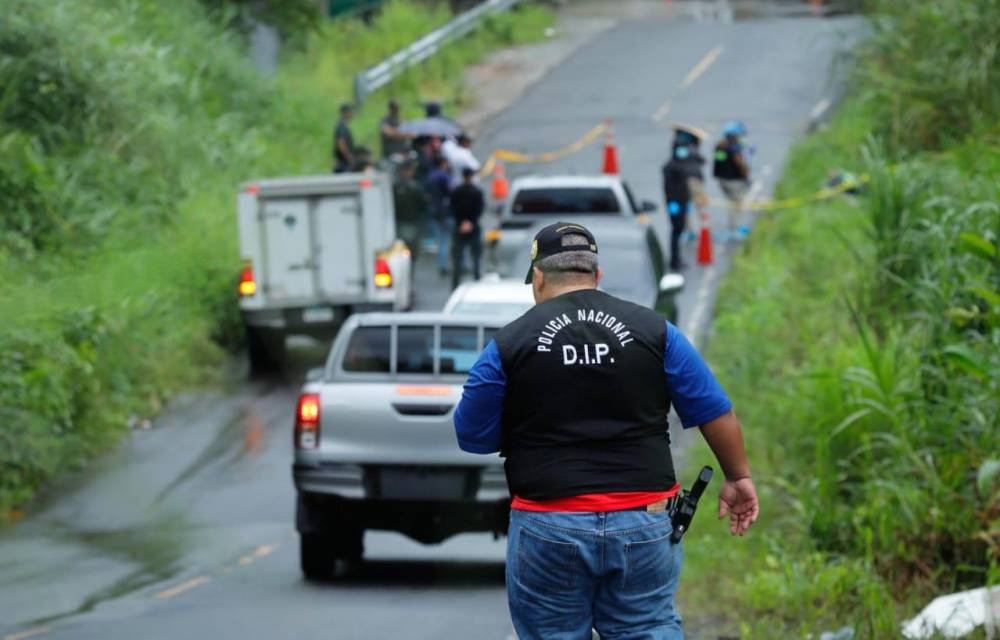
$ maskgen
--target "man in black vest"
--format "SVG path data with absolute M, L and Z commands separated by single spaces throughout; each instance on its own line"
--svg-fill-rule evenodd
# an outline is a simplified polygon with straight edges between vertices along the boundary
M 572 223 L 555 223 L 537 233 L 532 248 L 532 263 L 525 281 L 532 286 L 537 305 L 497 333 L 471 371 L 454 418 L 460 448 L 473 453 L 503 455 L 512 502 L 507 561 L 508 598 L 515 629 L 520 640 L 551 638 L 589 638 L 592 627 L 604 638 L 637 637 L 660 639 L 683 638 L 681 622 L 674 606 L 682 549 L 670 542 L 671 515 L 679 489 L 671 462 L 667 417 L 672 404 L 685 428 L 699 426 L 727 477 L 720 495 L 719 517 L 730 514 L 730 532 L 742 536 L 758 516 L 758 504 L 744 449 L 741 429 L 730 402 L 697 352 L 677 329 L 653 311 L 596 290 L 601 278 L 596 240 L 586 228 Z
M 693 202 L 697 208 L 702 224 L 708 224 L 707 209 L 708 198 L 705 191 L 702 170 L 704 160 L 697 150 L 704 132 L 697 129 L 678 125 L 675 129 L 675 137 L 672 147 L 671 159 L 662 167 L 663 185 L 671 227 L 671 245 L 670 268 L 674 271 L 680 271 L 685 266 L 680 257 L 679 242 L 688 225 L 688 216 Z
M 744 141 L 747 131 L 743 123 L 734 121 L 726 124 L 723 130 L 724 137 L 716 145 L 713 158 L 713 176 L 718 179 L 721 189 L 729 202 L 727 240 L 742 240 L 749 232 L 749 227 L 739 224 L 742 215 L 743 203 L 750 189 L 750 171 L 747 155 L 748 150 Z

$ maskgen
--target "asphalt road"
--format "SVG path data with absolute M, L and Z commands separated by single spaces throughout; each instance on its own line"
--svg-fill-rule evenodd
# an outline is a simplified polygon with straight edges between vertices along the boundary
M 265 382 L 235 382 L 230 391 L 181 398 L 147 431 L 138 431 L 115 452 L 51 490 L 20 523 L 0 531 L 0 636 L 7 640 L 27 638 L 320 638 L 508 638 L 511 634 L 503 587 L 503 542 L 481 535 L 459 536 L 439 546 L 423 547 L 394 534 L 367 533 L 366 565 L 338 581 L 316 586 L 300 579 L 293 521 L 290 424 L 297 388 L 305 369 L 323 361 L 323 346 L 294 349 L 296 361 L 283 376 Z M 831 93 L 830 61 L 858 23 L 843 19 L 747 17 L 727 11 L 702 11 L 702 5 L 725 9 L 729 3 L 677 4 L 625 22 L 603 33 L 547 75 L 510 108 L 487 124 L 476 146 L 481 155 L 498 146 L 531 153 L 552 150 L 572 142 L 604 118 L 613 118 L 623 171 L 639 197 L 660 202 L 659 168 L 669 149 L 668 123 L 692 123 L 716 135 L 726 119 L 744 119 L 756 148 L 757 196 L 766 197 L 782 168 L 786 150 Z M 716 244 L 716 265 L 690 268 L 681 304 L 680 327 L 701 341 L 707 335 L 716 287 L 736 245 Z M 511 176 L 525 171 L 591 173 L 600 169 L 600 147 L 594 146 L 549 166 L 507 167 Z M 439 308 L 448 294 L 447 283 L 425 268 L 418 276 L 420 308 Z M 654 223 L 666 227 L 662 212 Z

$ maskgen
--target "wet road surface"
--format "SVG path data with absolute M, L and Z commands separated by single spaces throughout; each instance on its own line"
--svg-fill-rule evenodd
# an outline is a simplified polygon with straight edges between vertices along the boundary
M 298 571 L 297 537 L 293 529 L 294 493 L 290 477 L 291 419 L 298 387 L 307 368 L 323 363 L 323 345 L 293 349 L 294 362 L 275 379 L 243 383 L 237 371 L 232 391 L 182 397 L 147 431 L 136 431 L 117 451 L 53 488 L 20 523 L 0 531 L 0 637 L 11 640 L 33 637 L 72 638 L 321 638 L 508 638 L 511 634 L 503 587 L 504 542 L 487 535 L 462 535 L 436 546 L 424 547 L 392 533 L 366 533 L 366 564 L 338 580 L 318 585 L 303 582 Z M 486 125 L 476 144 L 481 157 L 498 146 L 530 153 L 553 150 L 572 142 L 604 118 L 613 117 L 622 170 L 639 198 L 661 202 L 659 169 L 669 151 L 669 123 L 686 122 L 718 134 L 725 120 L 745 120 L 756 148 L 754 195 L 766 198 L 781 170 L 788 147 L 831 93 L 830 60 L 847 45 L 844 32 L 857 32 L 856 20 L 801 17 L 741 19 L 739 13 L 710 10 L 729 3 L 678 4 L 680 8 L 647 11 L 597 36 Z M 706 339 L 716 287 L 736 245 L 716 244 L 716 265 L 688 268 L 679 326 L 700 341 Z M 527 171 L 588 174 L 600 170 L 601 148 L 597 145 L 547 166 L 507 167 L 511 177 Z M 448 295 L 448 281 L 438 278 L 425 254 L 417 280 L 419 309 L 439 309 Z M 662 209 L 653 222 L 665 234 L 666 222 Z M 725 225 L 721 213 L 713 223 L 718 231 Z M 692 434 L 677 436 L 680 448 Z

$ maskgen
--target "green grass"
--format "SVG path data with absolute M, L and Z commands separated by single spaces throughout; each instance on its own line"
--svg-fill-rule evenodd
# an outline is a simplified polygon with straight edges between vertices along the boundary
M 933 596 L 1000 582 L 1000 278 L 1000 184 L 1000 144 L 996 105 L 972 85 L 952 88 L 971 92 L 964 107 L 982 114 L 922 139 L 924 129 L 913 129 L 904 144 L 892 138 L 895 118 L 913 105 L 904 102 L 896 113 L 884 111 L 885 77 L 902 84 L 924 77 L 935 63 L 941 76 L 957 76 L 975 55 L 959 56 L 952 47 L 935 60 L 913 65 L 898 59 L 875 75 L 869 65 L 888 63 L 877 54 L 930 28 L 895 16 L 896 24 L 862 47 L 855 89 L 829 129 L 801 142 L 793 151 L 777 197 L 815 192 L 830 170 L 845 168 L 872 176 L 866 194 L 763 215 L 722 286 L 709 356 L 743 420 L 762 503 L 761 518 L 745 539 L 730 539 L 724 527 L 702 513 L 686 543 L 687 559 L 681 597 L 692 624 L 749 638 L 809 637 L 850 624 L 861 638 L 898 638 L 898 623 L 919 611 Z M 963 2 L 938 3 L 925 18 L 941 26 L 965 16 Z M 707 449 L 692 450 L 690 467 L 712 461 Z M 976 27 L 996 29 L 999 13 Z M 930 123 L 940 114 L 920 113 Z
M 234 208 L 238 183 L 255 177 L 329 172 L 330 136 L 339 103 L 351 100 L 351 76 L 447 20 L 447 12 L 402 0 L 389 4 L 371 29 L 351 19 L 327 23 L 285 59 L 275 79 L 262 78 L 250 65 L 239 36 L 213 21 L 197 1 L 112 0 L 100 3 L 36 3 L 25 0 L 0 0 L 0 10 L 12 19 L 0 23 L 0 69 L 5 79 L 0 99 L 0 272 L 5 285 L 0 305 L 0 455 L 0 513 L 27 502 L 41 484 L 118 442 L 131 416 L 152 417 L 177 390 L 215 382 L 221 357 L 242 342 L 234 283 L 239 267 Z M 427 64 L 411 70 L 360 109 L 354 125 L 359 142 L 372 146 L 376 123 L 390 94 L 403 102 L 411 116 L 429 97 L 443 101 L 452 113 L 466 101 L 461 69 L 498 47 L 540 37 L 554 16 L 544 9 L 529 7 L 495 18 Z

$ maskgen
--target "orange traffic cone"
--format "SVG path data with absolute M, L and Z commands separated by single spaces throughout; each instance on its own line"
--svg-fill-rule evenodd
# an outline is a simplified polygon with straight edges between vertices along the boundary
M 708 225 L 703 224 L 700 233 L 698 251 L 698 256 L 697 260 L 699 265 L 709 265 L 713 263 L 713 255 L 711 231 Z
M 606 138 L 604 150 L 603 173 L 610 175 L 615 175 L 619 174 L 619 166 L 617 148 L 615 144 L 613 131 L 609 130 Z
M 505 200 L 509 193 L 509 184 L 505 174 L 504 166 L 502 162 L 498 161 L 495 168 L 491 187 L 492 197 L 496 201 Z

